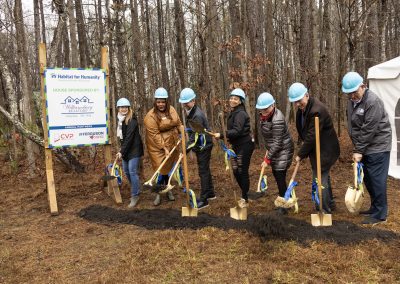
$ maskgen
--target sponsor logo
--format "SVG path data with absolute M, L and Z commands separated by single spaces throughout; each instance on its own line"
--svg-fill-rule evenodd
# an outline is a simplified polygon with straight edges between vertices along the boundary
M 74 134 L 72 133 L 63 133 L 59 134 L 55 134 L 54 138 L 54 142 L 63 141 L 68 141 L 73 139 L 74 138 Z
M 93 140 L 94 139 L 100 139 L 105 137 L 105 133 L 102 131 L 98 131 L 94 132 L 89 132 L 79 133 L 79 136 L 89 136 L 89 138 Z

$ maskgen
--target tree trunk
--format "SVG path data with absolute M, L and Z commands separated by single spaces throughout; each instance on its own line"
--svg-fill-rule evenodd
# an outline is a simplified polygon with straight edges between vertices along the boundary
M 90 59 L 88 45 L 86 34 L 86 30 L 84 21 L 84 17 L 83 13 L 81 0 L 75 0 L 76 19 L 77 25 L 78 34 L 80 62 L 80 67 L 82 68 L 86 68 L 90 66 Z
M 161 0 L 157 0 L 157 17 L 158 31 L 159 49 L 159 53 L 161 69 L 162 84 L 164 88 L 166 88 L 169 92 L 170 88 L 168 72 L 166 64 L 166 56 L 165 39 L 164 37 L 165 33 L 165 29 L 163 15 L 163 11 L 162 2 Z
M 20 66 L 21 88 L 22 95 L 23 99 L 23 106 L 22 111 L 25 124 L 33 129 L 37 129 L 34 124 L 35 120 L 32 100 L 31 98 L 33 93 L 32 90 L 31 78 L 29 77 L 28 70 L 30 70 L 30 67 L 28 63 L 28 57 L 27 44 L 25 36 L 25 29 L 23 19 L 23 14 L 22 9 L 21 0 L 15 0 L 14 12 L 14 16 L 16 31 L 17 50 L 17 54 L 19 59 Z M 26 140 L 25 149 L 27 155 L 28 165 L 28 174 L 33 176 L 34 172 L 33 170 L 35 167 L 35 157 L 34 153 L 38 151 L 38 149 L 30 140 Z
M 74 10 L 74 5 L 73 0 L 68 0 L 67 4 L 69 20 L 69 29 L 71 49 L 71 67 L 76 68 L 80 67 L 79 64 L 78 49 L 78 45 L 76 37 L 77 32 L 76 29 L 76 20 Z

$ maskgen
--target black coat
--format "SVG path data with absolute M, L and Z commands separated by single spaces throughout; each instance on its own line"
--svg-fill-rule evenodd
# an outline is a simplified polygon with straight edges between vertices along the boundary
M 313 169 L 316 170 L 315 120 L 315 117 L 319 116 L 321 160 L 321 167 L 322 171 L 329 170 L 332 165 L 336 162 L 340 154 L 339 142 L 333 124 L 331 117 L 326 108 L 317 98 L 310 97 L 304 113 L 299 109 L 296 115 L 296 126 L 299 136 L 303 143 L 297 155 L 302 159 L 310 157 L 311 164 Z M 304 119 L 303 125 L 301 124 Z
M 186 122 L 188 126 L 190 126 L 190 122 L 193 121 L 198 123 L 202 125 L 203 128 L 209 131 L 209 125 L 204 113 L 197 105 L 194 105 L 186 119 Z M 204 135 L 205 139 L 205 145 L 202 149 L 201 147 L 200 138 L 196 143 L 196 145 L 191 149 L 195 152 L 198 152 L 203 151 L 213 146 L 213 142 L 211 136 L 207 134 Z M 188 132 L 189 136 L 189 140 L 187 144 L 187 145 L 191 145 L 195 140 L 195 134 L 197 133 L 190 130 Z
M 125 120 L 122 124 L 122 128 L 123 140 L 121 140 L 121 151 L 122 157 L 125 161 L 129 161 L 130 159 L 139 157 L 143 156 L 143 146 L 136 117 L 132 117 L 128 124 L 125 123 Z
M 250 118 L 245 109 L 244 105 L 240 103 L 240 105 L 234 108 L 231 112 L 228 117 L 227 124 L 227 131 L 226 135 L 229 141 L 233 145 L 240 145 L 248 142 L 252 140 L 250 133 L 251 133 Z

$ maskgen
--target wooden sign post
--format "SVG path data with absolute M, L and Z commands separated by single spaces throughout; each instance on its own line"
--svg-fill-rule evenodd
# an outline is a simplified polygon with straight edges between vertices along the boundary
M 45 156 L 46 176 L 47 182 L 48 202 L 49 200 L 50 211 L 52 215 L 58 215 L 58 210 L 54 178 L 53 168 L 52 147 L 49 142 L 49 131 L 47 102 L 45 88 L 46 84 L 45 79 L 46 63 L 46 47 L 44 43 L 40 43 L 39 46 L 39 59 L 41 79 L 42 121 L 44 132 Z M 106 127 L 110 127 L 109 95 L 109 79 L 108 56 L 108 47 L 103 47 L 101 51 L 101 68 L 106 72 L 105 85 L 105 92 L 107 105 L 106 106 Z M 116 178 L 111 180 L 107 181 L 107 194 L 111 196 L 115 201 L 117 203 L 122 203 L 122 200 L 118 184 Z M 105 147 L 104 153 L 106 165 L 112 162 L 111 135 L 109 135 Z M 108 133 L 104 134 L 108 136 Z

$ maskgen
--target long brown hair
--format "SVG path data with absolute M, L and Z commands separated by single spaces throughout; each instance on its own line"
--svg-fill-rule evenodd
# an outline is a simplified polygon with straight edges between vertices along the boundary
M 165 98 L 166 104 L 165 112 L 162 113 L 158 110 L 156 102 L 160 99 L 155 98 L 157 99 L 154 100 L 153 107 L 154 111 L 159 121 L 161 120 L 163 116 L 162 117 L 163 113 L 167 118 L 172 119 L 171 115 L 170 114 L 170 104 L 167 98 L 166 100 Z
M 128 110 L 128 112 L 125 118 L 125 120 L 124 120 L 126 125 L 128 125 L 129 121 L 132 119 L 133 115 L 133 111 L 131 107 L 129 107 Z

